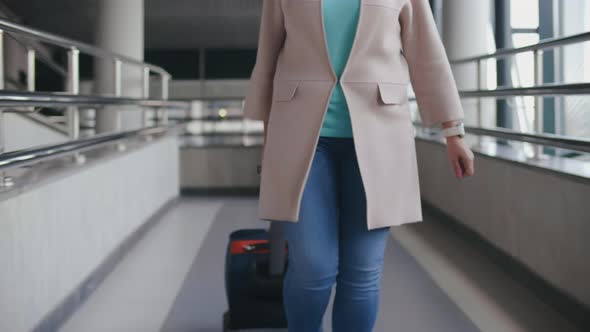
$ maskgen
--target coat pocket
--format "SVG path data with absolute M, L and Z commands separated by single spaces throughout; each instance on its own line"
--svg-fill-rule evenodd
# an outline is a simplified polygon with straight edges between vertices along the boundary
M 286 102 L 292 100 L 295 95 L 299 82 L 297 79 L 292 81 L 275 81 L 273 85 L 272 102 Z
M 397 0 L 364 0 L 362 5 L 377 6 L 384 7 L 396 10 L 400 10 L 402 5 L 401 1 Z
M 387 83 L 379 82 L 378 85 L 379 94 L 381 101 L 385 104 L 402 104 L 408 102 L 408 88 L 406 84 L 391 83 Z
M 302 5 L 307 4 L 311 4 L 315 3 L 317 4 L 321 3 L 321 0 L 287 0 L 286 3 L 287 7 L 292 6 Z M 275 0 L 278 1 L 280 0 Z

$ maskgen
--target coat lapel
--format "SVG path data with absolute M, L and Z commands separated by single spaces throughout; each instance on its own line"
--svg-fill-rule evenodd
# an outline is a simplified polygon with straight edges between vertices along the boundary
M 351 55 L 355 49 L 355 47 L 359 38 L 359 32 L 363 17 L 363 3 L 367 0 L 356 0 L 360 2 L 359 11 L 359 15 L 356 26 L 352 44 L 347 61 L 342 73 L 341 78 L 345 77 L 346 72 L 350 61 Z M 321 31 L 324 43 L 324 53 L 328 60 L 330 67 L 330 71 L 332 74 L 334 81 L 338 79 L 334 71 L 334 68 L 330 58 L 329 53 L 326 32 L 323 12 L 324 4 L 324 0 L 320 0 L 320 7 Z
M 329 53 L 325 24 L 324 15 L 324 1 L 326 0 L 320 0 L 320 5 L 319 5 L 321 25 L 321 32 L 323 40 L 324 48 L 324 53 L 330 68 L 329 69 L 334 81 L 338 80 L 337 79 Z

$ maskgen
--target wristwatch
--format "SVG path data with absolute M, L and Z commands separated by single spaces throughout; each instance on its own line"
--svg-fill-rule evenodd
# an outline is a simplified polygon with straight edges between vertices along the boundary
M 440 131 L 444 137 L 456 136 L 456 135 L 462 138 L 465 136 L 464 123 L 460 122 L 455 126 L 444 128 Z

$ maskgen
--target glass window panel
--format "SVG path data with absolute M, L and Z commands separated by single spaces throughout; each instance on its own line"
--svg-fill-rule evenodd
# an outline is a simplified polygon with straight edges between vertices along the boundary
M 515 47 L 520 47 L 527 46 L 533 44 L 535 44 L 539 42 L 539 34 L 537 33 L 514 33 L 513 36 L 513 43 Z
M 534 56 L 532 52 L 526 52 L 515 55 L 515 67 L 513 71 L 513 82 L 515 82 L 515 86 L 530 86 L 534 85 Z M 535 33 L 513 34 L 513 42 L 515 47 L 519 47 L 536 43 L 539 41 L 539 35 Z
M 514 28 L 529 28 L 535 29 L 539 27 L 539 5 L 538 0 L 510 0 L 511 10 L 511 26 Z
M 535 77 L 534 56 L 533 52 L 524 52 L 513 57 L 513 65 L 511 71 L 512 80 L 515 86 L 531 86 L 535 85 Z M 518 129 L 525 132 L 532 132 L 534 120 L 535 112 L 534 104 L 535 98 L 531 96 L 523 96 L 512 99 L 510 107 L 516 112 L 515 124 Z M 536 33 L 516 33 L 512 35 L 513 37 L 513 43 L 515 47 L 520 47 L 533 44 L 538 43 L 540 36 Z
M 565 134 L 569 136 L 589 138 L 590 136 L 590 96 L 568 96 L 563 98 L 564 112 L 565 115 L 564 120 Z
M 568 136 L 580 137 L 590 137 L 590 98 L 587 96 L 570 96 L 557 99 L 557 123 L 558 133 Z M 556 49 L 558 65 L 556 74 L 558 78 L 558 83 L 573 83 L 590 82 L 590 41 L 585 43 L 570 45 Z M 558 0 L 559 7 L 558 18 L 558 36 L 566 36 L 590 31 L 590 1 L 586 0 Z

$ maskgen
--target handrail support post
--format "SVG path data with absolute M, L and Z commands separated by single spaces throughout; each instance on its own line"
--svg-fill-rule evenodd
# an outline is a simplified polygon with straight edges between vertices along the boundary
M 36 91 L 36 86 L 35 82 L 36 78 L 36 69 L 35 65 L 36 57 L 36 52 L 33 48 L 28 48 L 27 51 L 27 73 L 26 71 L 27 79 L 27 91 L 32 92 Z M 31 107 L 30 106 L 29 111 L 34 112 L 35 108 L 36 107 Z
M 80 51 L 75 47 L 71 47 L 68 53 L 68 93 L 75 95 L 79 94 L 79 59 Z M 70 140 L 75 140 L 79 138 L 80 132 L 80 116 L 78 107 L 74 106 L 69 106 L 67 109 L 67 127 Z M 85 158 L 81 153 L 76 153 L 74 156 L 74 162 L 79 163 L 85 163 Z
M 5 138 L 4 133 L 5 135 L 4 116 L 4 112 L 1 108 L 0 111 L 0 154 L 1 156 L 4 152 L 5 148 Z M 0 171 L 0 188 L 5 188 L 13 186 L 13 179 L 10 177 L 6 175 L 5 171 Z
M 142 70 L 142 97 L 145 99 L 149 99 L 150 95 L 150 68 L 148 67 L 143 67 Z M 145 107 L 142 110 L 142 119 L 144 127 L 147 127 L 149 124 L 149 114 L 148 109 L 149 108 Z
M 149 67 L 142 67 L 142 97 L 147 100 L 149 99 L 150 95 L 150 73 L 151 71 Z M 142 107 L 142 119 L 144 127 L 149 127 L 150 121 L 150 114 L 154 114 L 154 118 L 157 114 L 157 110 L 152 110 L 148 107 Z M 146 141 L 150 141 L 154 138 L 150 135 L 146 135 L 145 138 Z M 154 121 L 157 123 L 157 120 Z
M 540 95 L 535 97 L 534 104 L 535 113 L 534 122 L 534 129 L 535 133 L 540 134 L 544 133 L 543 123 L 544 109 L 544 96 Z M 543 77 L 544 73 L 543 68 L 543 50 L 539 49 L 533 51 L 534 59 L 534 75 L 535 85 L 539 86 L 543 85 Z M 543 146 L 537 144 L 533 146 L 533 159 L 541 159 L 543 156 Z
M 4 90 L 4 57 L 4 31 L 0 29 L 0 90 Z M 4 153 L 5 145 L 5 141 L 4 114 L 2 109 L 0 109 L 0 155 Z M 0 171 L 0 188 L 7 187 L 11 185 L 12 183 L 11 179 L 5 175 L 4 171 Z
M 162 87 L 162 94 L 161 99 L 165 101 L 169 99 L 169 83 L 170 77 L 168 74 L 164 73 L 162 75 L 161 73 Z M 162 108 L 158 108 L 158 113 L 160 113 L 158 117 L 159 123 L 165 125 L 168 123 L 168 117 L 167 110 Z
M 0 90 L 4 90 L 5 88 L 5 72 L 4 67 L 5 69 L 4 62 L 5 62 L 4 57 L 4 30 L 0 29 Z
M 482 81 L 484 76 L 483 73 L 484 66 L 483 61 L 486 60 L 481 59 L 476 61 L 477 81 L 477 90 L 480 91 L 482 90 L 484 85 Z M 480 128 L 483 126 L 482 109 L 483 108 L 482 97 L 478 97 L 476 105 L 476 122 L 478 127 Z M 476 145 L 482 148 L 483 144 L 483 137 L 479 136 L 478 135 Z
M 36 52 L 34 49 L 30 48 L 28 49 L 27 50 L 27 90 L 30 92 L 34 92 L 36 89 L 35 81 L 36 77 L 36 69 L 35 64 L 36 56 Z
M 114 59 L 114 94 L 117 98 L 122 96 L 122 61 L 119 59 Z M 122 131 L 122 122 L 121 109 L 117 109 L 115 112 L 115 131 L 118 132 Z M 122 142 L 118 142 L 116 145 L 117 150 L 122 151 L 126 150 L 125 144 Z

